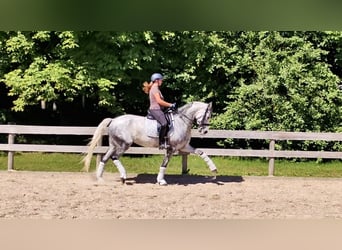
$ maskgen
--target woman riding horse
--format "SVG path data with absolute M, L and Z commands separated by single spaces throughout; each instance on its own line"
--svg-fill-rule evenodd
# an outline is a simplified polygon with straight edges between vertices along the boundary
M 159 88 L 163 82 L 163 76 L 159 73 L 154 73 L 151 77 L 151 82 L 149 83 L 145 82 L 143 85 L 143 89 L 146 94 L 149 94 L 150 105 L 149 108 L 149 113 L 152 117 L 158 121 L 161 126 L 159 133 L 159 149 L 168 149 L 170 146 L 168 140 L 165 138 L 167 133 L 168 125 L 163 109 L 166 108 L 176 109 L 176 103 L 171 104 L 171 103 L 165 101 L 163 96 Z

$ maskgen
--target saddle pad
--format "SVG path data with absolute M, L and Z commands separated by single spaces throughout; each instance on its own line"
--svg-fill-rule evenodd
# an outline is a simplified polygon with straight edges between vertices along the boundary
M 149 119 L 145 117 L 145 129 L 147 136 L 157 138 L 159 138 L 159 133 L 160 127 L 159 123 L 155 120 Z M 170 127 L 169 125 L 169 130 L 167 134 L 169 137 L 173 132 L 173 125 L 172 123 Z
M 147 136 L 152 137 L 160 138 L 159 137 L 158 124 L 157 120 L 153 120 L 151 119 L 145 118 L 145 129 Z

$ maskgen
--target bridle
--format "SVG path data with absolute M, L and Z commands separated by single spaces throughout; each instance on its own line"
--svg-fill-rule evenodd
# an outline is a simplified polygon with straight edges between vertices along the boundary
M 209 126 L 209 123 L 206 123 L 206 118 L 209 111 L 209 108 L 210 104 L 208 104 L 208 105 L 201 120 L 199 124 L 198 124 L 201 129 L 202 129 L 206 126 Z M 186 115 L 183 113 L 177 113 L 179 114 L 187 119 L 189 122 L 194 123 L 194 120 L 190 118 Z
M 211 104 L 208 104 L 208 105 L 203 116 L 201 121 L 199 125 L 200 127 L 209 126 L 209 123 L 205 123 L 207 115 L 207 114 L 209 111 L 209 105 Z

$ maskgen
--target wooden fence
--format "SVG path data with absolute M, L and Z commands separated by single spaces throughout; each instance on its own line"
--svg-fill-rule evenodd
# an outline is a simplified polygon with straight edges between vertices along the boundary
M 274 162 L 275 158 L 311 158 L 334 159 L 342 159 L 342 152 L 336 151 L 303 151 L 275 150 L 276 141 L 287 140 L 291 141 L 295 140 L 326 141 L 342 141 L 342 133 L 316 133 L 269 131 L 247 131 L 225 130 L 210 130 L 208 134 L 204 135 L 200 135 L 196 130 L 192 130 L 192 138 L 224 139 L 228 138 L 237 139 L 256 139 L 269 141 L 269 148 L 264 150 L 248 149 L 234 149 L 212 148 L 200 148 L 210 156 L 230 156 L 253 157 L 264 157 L 269 159 L 269 167 L 268 172 L 269 176 L 274 176 Z M 17 135 L 80 135 L 91 137 L 97 127 L 76 127 L 54 126 L 37 126 L 15 125 L 0 125 L 0 134 L 8 134 L 8 143 L 0 144 L 0 151 L 8 151 L 8 170 L 14 170 L 14 152 L 51 152 L 74 153 L 84 153 L 88 150 L 86 145 L 52 145 L 30 144 L 20 144 L 14 142 Z M 164 154 L 164 152 L 156 148 L 132 147 L 127 150 L 125 154 Z M 107 146 L 98 145 L 93 152 L 97 155 L 97 163 L 102 155 L 107 150 Z M 186 172 L 187 166 L 187 155 L 182 155 L 182 170 Z

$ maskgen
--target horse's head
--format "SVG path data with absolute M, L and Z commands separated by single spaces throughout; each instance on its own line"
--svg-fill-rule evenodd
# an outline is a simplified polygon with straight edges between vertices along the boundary
M 199 127 L 198 129 L 199 133 L 204 134 L 208 133 L 209 129 L 209 122 L 212 112 L 212 104 L 211 102 L 204 108 L 206 109 L 201 109 L 201 111 L 197 112 L 195 119 Z

